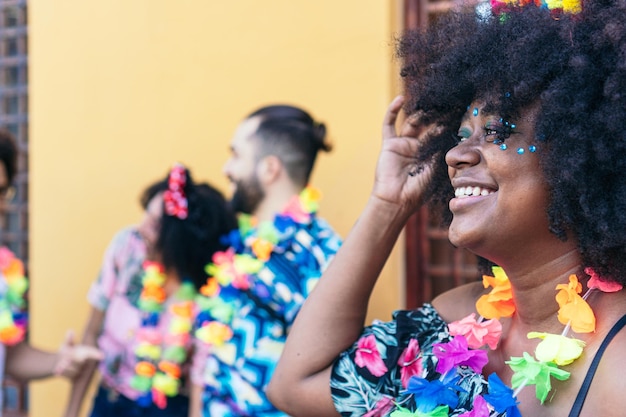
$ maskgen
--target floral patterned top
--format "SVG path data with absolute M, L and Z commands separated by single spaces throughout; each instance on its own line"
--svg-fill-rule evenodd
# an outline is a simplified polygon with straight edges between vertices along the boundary
M 337 410 L 343 416 L 375 417 L 390 416 L 400 405 L 403 409 L 416 410 L 413 395 L 406 390 L 409 379 L 414 375 L 430 381 L 437 380 L 441 375 L 436 371 L 437 359 L 433 353 L 433 344 L 449 342 L 452 338 L 447 325 L 434 308 L 429 304 L 425 304 L 416 310 L 394 312 L 393 321 L 387 322 L 376 321 L 364 330 L 360 339 L 349 349 L 343 352 L 334 365 L 330 383 L 333 400 Z M 487 392 L 487 382 L 483 376 L 468 368 L 461 371 L 456 384 L 459 388 L 459 401 L 454 410 L 450 410 L 450 416 L 457 416 L 471 410 L 474 398 Z

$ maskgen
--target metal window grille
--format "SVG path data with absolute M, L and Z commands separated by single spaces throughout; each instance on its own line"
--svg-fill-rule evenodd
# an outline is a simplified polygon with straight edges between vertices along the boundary
M 7 129 L 15 136 L 19 152 L 16 176 L 14 180 L 17 195 L 7 204 L 6 215 L 1 219 L 0 236 L 0 244 L 8 246 L 28 267 L 28 113 L 27 30 L 27 15 L 26 0 L 0 0 L 0 127 Z M 4 398 L 3 413 L 4 417 L 27 417 L 27 392 L 25 386 L 7 378 L 2 385 L 2 394 Z
M 447 290 L 468 282 L 476 280 L 479 276 L 476 257 L 468 251 L 456 248 L 448 241 L 447 230 L 436 224 L 425 206 L 412 216 L 405 228 L 406 245 L 405 260 L 405 268 L 406 274 L 405 281 L 406 295 L 405 302 L 406 308 L 414 308 L 419 306 L 423 303 L 431 300 L 437 295 Z M 405 29 L 414 29 L 425 28 L 439 17 L 461 3 L 461 0 L 405 0 L 403 13 Z M 469 4 L 464 0 L 465 5 Z

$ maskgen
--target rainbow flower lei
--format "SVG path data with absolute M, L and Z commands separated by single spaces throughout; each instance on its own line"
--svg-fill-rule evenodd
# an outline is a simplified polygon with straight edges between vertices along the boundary
M 5 247 L 0 247 L 0 273 L 4 279 L 0 279 L 0 343 L 10 346 L 21 342 L 25 336 L 27 324 L 27 314 L 25 310 L 26 303 L 25 298 L 25 294 L 28 287 L 28 281 L 24 275 L 24 266 L 21 260 L 16 257 L 11 250 Z
M 570 373 L 558 367 L 570 364 L 581 356 L 585 343 L 579 339 L 566 337 L 570 330 L 579 333 L 595 332 L 595 315 L 586 300 L 593 291 L 614 292 L 622 290 L 622 284 L 603 282 L 592 269 L 588 268 L 584 271 L 590 276 L 587 292 L 581 297 L 582 287 L 576 275 L 570 275 L 568 284 L 557 284 L 556 300 L 559 305 L 558 319 L 565 327 L 561 334 L 530 332 L 526 337 L 542 339 L 535 351 L 534 357 L 525 351 L 522 357 L 512 357 L 507 363 L 514 372 L 511 383 L 512 389 L 506 386 L 494 372 L 488 378 L 488 393 L 474 397 L 473 410 L 462 413 L 458 417 L 487 417 L 504 413 L 509 417 L 522 417 L 518 407 L 517 395 L 526 386 L 535 385 L 536 395 L 543 405 L 551 389 L 551 379 L 568 380 Z M 397 404 L 390 417 L 448 417 L 458 402 L 458 393 L 464 390 L 456 385 L 462 371 L 469 368 L 479 374 L 488 362 L 485 346 L 495 350 L 503 329 L 498 319 L 502 317 L 510 317 L 515 311 L 510 283 L 504 271 L 499 267 L 493 267 L 493 276 L 482 276 L 485 288 L 492 287 L 491 292 L 479 298 L 475 306 L 481 317 L 476 321 L 474 313 L 448 325 L 452 341 L 433 345 L 433 353 L 438 360 L 436 370 L 440 375 L 439 379 L 431 381 L 416 376 L 422 366 L 416 366 L 412 376 L 403 374 L 403 384 L 415 399 L 416 411 L 411 411 Z M 366 364 L 372 375 L 377 370 L 375 358 L 367 358 Z M 409 357 L 412 352 L 419 352 L 419 347 L 408 345 Z
M 174 296 L 177 301 L 169 306 L 169 310 L 172 316 L 167 335 L 163 335 L 157 328 L 166 298 L 164 289 L 165 277 L 162 266 L 158 263 L 146 261 L 144 265 L 143 287 L 139 301 L 139 308 L 143 313 L 142 324 L 136 335 L 136 343 L 135 354 L 138 361 L 135 367 L 135 374 L 131 382 L 131 386 L 142 394 L 136 401 L 142 406 L 146 407 L 153 403 L 163 410 L 167 404 L 167 397 L 177 396 L 180 388 L 181 366 L 187 359 L 187 348 L 193 323 L 195 289 L 191 283 L 183 282 Z
M 197 300 L 198 310 L 196 337 L 205 344 L 220 348 L 234 336 L 231 323 L 239 301 L 241 292 L 247 292 L 262 300 L 269 299 L 273 290 L 261 280 L 255 280 L 254 276 L 263 269 L 273 252 L 281 252 L 290 245 L 289 234 L 295 224 L 309 224 L 318 208 L 318 203 L 322 193 L 315 188 L 307 186 L 298 196 L 294 196 L 280 214 L 276 215 L 274 221 L 258 223 L 252 216 L 240 214 L 238 218 L 239 228 L 226 237 L 230 249 L 215 253 L 211 263 L 205 267 L 209 277 L 206 283 L 201 289 Z M 243 253 L 245 248 L 250 248 L 250 253 Z

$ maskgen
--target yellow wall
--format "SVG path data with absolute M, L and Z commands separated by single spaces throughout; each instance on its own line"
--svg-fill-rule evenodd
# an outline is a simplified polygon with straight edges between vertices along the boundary
M 221 171 L 231 133 L 244 115 L 258 106 L 278 101 L 303 105 L 327 125 L 336 150 L 320 157 L 312 182 L 324 191 L 321 213 L 345 237 L 368 197 L 379 143 L 380 121 L 388 102 L 396 93 L 396 71 L 391 54 L 399 1 L 364 0 L 267 1 L 155 0 L 29 0 L 30 103 L 30 176 L 31 340 L 41 347 L 56 349 L 67 327 L 81 332 L 88 310 L 85 294 L 96 275 L 105 245 L 118 229 L 139 219 L 138 193 L 148 183 L 163 176 L 174 160 L 188 164 L 197 179 L 207 179 L 223 190 L 227 190 Z M 401 304 L 401 251 L 395 251 L 378 286 L 369 316 L 384 318 Z M 69 384 L 59 380 L 31 383 L 31 417 L 60 416 Z

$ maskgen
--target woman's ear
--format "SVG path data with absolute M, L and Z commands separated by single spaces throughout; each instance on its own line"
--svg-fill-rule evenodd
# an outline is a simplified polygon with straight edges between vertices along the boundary
M 257 166 L 257 174 L 260 182 L 265 185 L 270 184 L 274 182 L 280 177 L 283 167 L 281 160 L 277 156 L 273 155 L 268 155 L 259 162 Z

